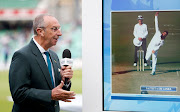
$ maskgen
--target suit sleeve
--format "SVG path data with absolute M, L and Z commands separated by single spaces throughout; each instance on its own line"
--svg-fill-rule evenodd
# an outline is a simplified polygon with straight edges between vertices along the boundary
M 15 53 L 14 53 L 11 64 L 9 72 L 9 76 L 10 92 L 11 90 L 12 97 L 15 103 L 30 103 L 37 102 L 43 105 L 48 104 L 51 102 L 51 90 L 43 90 L 32 88 L 31 87 L 31 79 L 30 72 L 31 74 L 30 67 L 30 66 L 26 58 L 27 58 L 23 53 L 17 52 Z

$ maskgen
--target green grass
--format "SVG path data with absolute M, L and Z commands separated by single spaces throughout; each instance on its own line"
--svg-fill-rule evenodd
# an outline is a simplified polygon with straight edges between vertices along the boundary
M 11 96 L 9 88 L 8 73 L 8 71 L 0 71 L 0 112 L 10 112 L 12 110 L 13 102 L 11 102 L 7 100 L 7 96 Z M 72 84 L 71 91 L 73 91 L 77 94 L 82 94 L 82 70 L 74 70 L 74 75 L 72 79 Z M 68 112 L 66 111 L 60 111 L 63 112 Z
M 3 112 L 10 112 L 12 108 L 13 102 L 11 102 L 7 100 L 7 96 L 11 96 L 9 89 L 8 73 L 8 71 L 1 71 L 0 74 L 0 111 Z
M 82 70 L 75 70 L 74 73 L 72 80 L 71 78 L 72 84 L 71 91 L 73 91 L 77 94 L 82 94 Z

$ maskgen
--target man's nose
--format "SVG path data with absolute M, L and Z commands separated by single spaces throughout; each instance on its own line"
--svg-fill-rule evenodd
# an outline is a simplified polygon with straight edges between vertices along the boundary
M 62 36 L 62 33 L 60 29 L 58 29 L 57 35 L 60 36 Z

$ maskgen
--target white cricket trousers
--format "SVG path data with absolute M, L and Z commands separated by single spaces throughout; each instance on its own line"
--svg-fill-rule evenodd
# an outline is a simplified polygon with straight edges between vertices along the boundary
M 158 51 L 157 51 L 154 53 L 152 53 L 152 50 L 148 50 L 146 54 L 146 58 L 145 56 L 146 60 L 150 60 L 151 54 L 152 56 L 152 73 L 156 71 L 157 57 Z

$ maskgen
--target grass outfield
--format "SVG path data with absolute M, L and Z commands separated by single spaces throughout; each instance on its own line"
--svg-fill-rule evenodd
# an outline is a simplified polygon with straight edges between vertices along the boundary
M 156 75 L 152 76 L 153 75 L 150 75 L 151 70 L 149 67 L 145 67 L 145 71 L 141 71 L 141 72 L 136 70 L 136 67 L 128 66 L 130 67 L 118 67 L 114 68 L 118 72 L 113 72 L 112 79 L 112 93 L 119 93 L 136 94 L 141 94 L 140 86 L 151 86 L 170 87 L 177 87 L 177 92 L 159 92 L 151 91 L 147 93 L 151 94 L 168 95 L 180 95 L 180 89 L 179 91 L 180 85 L 180 68 L 179 64 L 169 64 L 169 66 L 167 66 L 164 64 L 161 65 L 158 65 L 158 69 L 156 71 Z M 179 65 L 176 67 L 174 66 Z
M 13 102 L 8 101 L 7 96 L 10 96 L 11 95 L 9 89 L 9 85 L 8 81 L 9 83 L 8 78 L 8 71 L 1 71 L 0 74 L 0 111 L 3 112 L 10 112 L 12 108 Z
M 160 12 L 158 18 L 159 28 L 162 33 L 165 29 L 170 32 L 165 40 L 164 44 L 158 51 L 157 60 L 156 75 L 154 76 L 149 75 L 151 71 L 149 67 L 145 67 L 145 72 L 137 72 L 135 67 L 133 67 L 134 59 L 134 52 L 135 46 L 134 48 L 133 41 L 134 37 L 133 34 L 134 26 L 137 22 L 137 16 L 141 14 L 144 18 L 144 23 L 147 24 L 148 30 L 147 43 L 147 47 L 155 32 L 154 20 L 155 12 L 148 11 L 144 12 L 111 12 L 111 37 L 112 59 L 112 93 L 125 93 L 140 94 L 140 85 L 151 86 L 170 86 L 177 87 L 177 92 L 149 92 L 152 94 L 157 94 L 176 95 L 180 95 L 180 91 L 178 91 L 180 87 L 180 78 L 179 74 L 180 70 L 180 33 L 180 11 L 172 12 Z
M 0 71 L 0 112 L 10 112 L 12 108 L 13 102 L 8 101 L 7 96 L 11 96 L 9 88 L 8 72 L 9 71 Z M 75 69 L 74 74 L 72 81 L 72 86 L 71 90 L 74 91 L 75 91 L 76 94 L 82 94 L 82 70 L 76 70 Z M 60 111 L 63 112 L 67 112 L 65 111 Z

